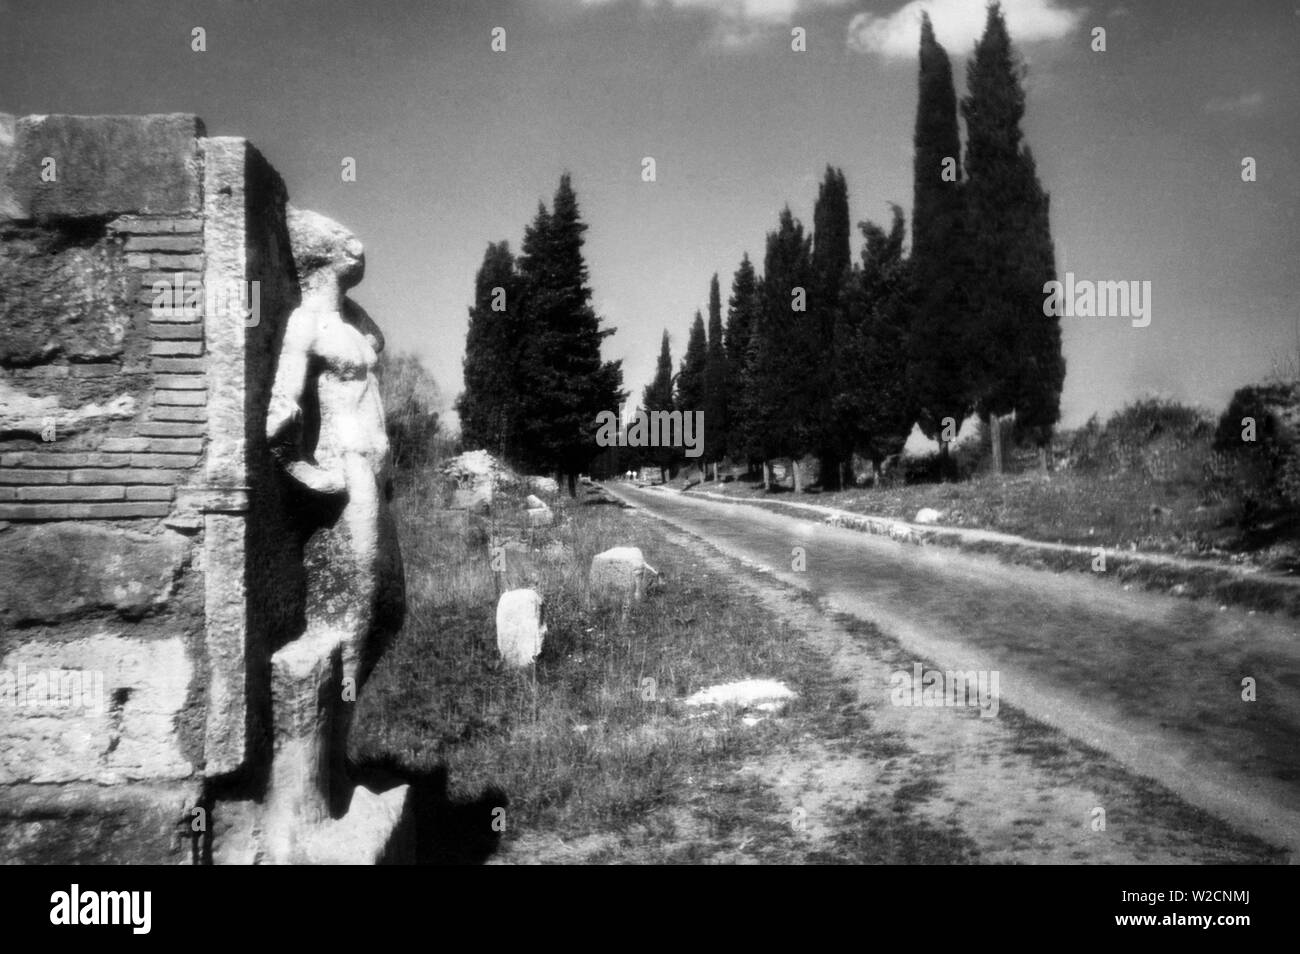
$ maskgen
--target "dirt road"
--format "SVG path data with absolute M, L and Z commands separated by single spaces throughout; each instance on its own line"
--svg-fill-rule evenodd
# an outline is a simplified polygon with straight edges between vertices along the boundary
M 1109 754 L 1133 772 L 1155 779 L 1190 803 L 1294 854 L 1300 849 L 1300 636 L 1293 621 L 1143 592 L 1128 592 L 1107 581 L 1008 566 L 949 550 L 916 547 L 843 529 L 817 525 L 747 507 L 710 502 L 615 482 L 605 487 L 611 494 L 705 540 L 716 548 L 821 597 L 827 607 L 876 624 L 927 668 L 998 673 L 999 700 Z M 874 680 L 882 699 L 890 700 L 891 682 L 882 675 Z M 1253 680 L 1254 701 L 1247 701 L 1243 680 Z

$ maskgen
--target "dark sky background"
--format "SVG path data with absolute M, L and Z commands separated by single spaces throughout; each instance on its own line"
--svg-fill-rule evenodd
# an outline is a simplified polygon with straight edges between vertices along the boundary
M 983 0 L 922 0 L 908 4 L 843 0 L 546 0 L 358 3 L 353 0 L 90 2 L 0 0 L 0 110 L 17 114 L 197 112 L 211 134 L 250 138 L 285 177 L 293 203 L 339 219 L 366 243 L 368 276 L 354 294 L 384 328 L 392 347 L 417 353 L 436 375 L 448 404 L 461 387 L 460 366 L 474 274 L 488 242 L 505 238 L 517 249 L 525 225 L 568 169 L 590 228 L 587 248 L 596 306 L 618 333 L 606 342 L 606 357 L 625 359 L 625 385 L 637 395 L 652 373 L 661 331 L 669 329 L 679 361 L 692 313 L 706 304 L 709 277 L 719 271 L 725 291 L 745 249 L 761 264 L 764 237 L 786 202 L 810 228 L 817 183 L 828 162 L 845 169 L 854 219 L 888 220 L 890 200 L 910 211 L 918 9 L 929 8 L 963 93 L 966 59 L 984 21 Z M 1062 422 L 1069 427 L 1153 392 L 1218 410 L 1236 386 L 1258 379 L 1298 352 L 1297 263 L 1300 259 L 1300 8 L 1283 0 L 1111 0 L 1085 7 L 1066 0 L 1003 0 L 1010 31 L 1028 66 L 1026 134 L 1050 194 L 1058 270 L 1081 279 L 1152 281 L 1153 316 L 1147 329 L 1120 319 L 1062 318 L 1067 362 Z M 791 26 L 807 29 L 807 52 L 790 51 Z M 658 182 L 641 182 L 643 156 L 656 157 Z M 1240 180 L 1245 155 L 1257 159 L 1258 182 Z M 356 158 L 357 182 L 341 182 L 341 159 Z M 491 29 L 507 30 L 507 52 L 490 51 Z M 1107 52 L 1091 51 L 1091 30 L 1106 29 Z M 206 53 L 189 48 L 195 26 L 206 29 Z

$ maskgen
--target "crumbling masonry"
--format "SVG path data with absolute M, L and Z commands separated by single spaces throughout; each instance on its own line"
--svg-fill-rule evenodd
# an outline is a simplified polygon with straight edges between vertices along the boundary
M 271 414 L 290 318 L 303 310 L 305 265 L 290 225 L 294 215 L 280 177 L 248 141 L 209 136 L 194 115 L 0 117 L 0 861 L 202 863 L 409 861 L 411 823 L 405 786 L 377 794 L 349 783 L 341 756 L 350 710 L 367 668 L 356 655 L 383 642 L 343 630 L 364 626 L 390 636 L 401 618 L 401 569 L 392 538 L 382 487 L 383 429 L 337 488 L 304 486 L 280 444 L 287 422 L 299 425 L 290 438 L 328 476 L 317 390 L 310 378 L 289 389 L 303 405 Z M 361 385 L 383 340 L 352 302 L 338 308 L 315 307 L 310 316 L 364 342 Z

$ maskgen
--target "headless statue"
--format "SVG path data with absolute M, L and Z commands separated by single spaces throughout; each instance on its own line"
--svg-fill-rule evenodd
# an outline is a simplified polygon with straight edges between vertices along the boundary
M 272 803 L 282 828 L 317 823 L 340 810 L 350 791 L 343 766 L 352 705 L 389 637 L 400 627 L 404 611 L 403 569 L 387 498 L 391 495 L 390 458 L 383 410 L 375 371 L 384 338 L 364 310 L 345 296 L 365 273 L 362 243 L 335 222 L 314 213 L 289 209 L 289 228 L 302 302 L 288 319 L 268 409 L 267 433 L 273 455 L 315 506 L 306 509 L 322 515 L 307 528 L 303 550 L 306 626 L 301 636 L 275 653 L 272 666 L 276 751 L 272 774 Z

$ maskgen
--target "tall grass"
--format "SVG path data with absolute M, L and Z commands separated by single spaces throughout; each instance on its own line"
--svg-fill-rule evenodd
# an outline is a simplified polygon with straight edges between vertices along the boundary
M 415 771 L 446 768 L 452 798 L 473 799 L 489 786 L 506 794 L 511 830 L 545 830 L 575 836 L 639 823 L 679 797 L 687 776 L 709 772 L 751 750 L 764 735 L 740 725 L 734 713 L 694 720 L 682 710 L 681 698 L 709 684 L 744 678 L 786 678 L 791 671 L 813 674 L 821 670 L 790 631 L 718 575 L 692 566 L 689 554 L 603 496 L 555 500 L 556 526 L 530 532 L 520 522 L 524 507 L 507 491 L 496 496 L 490 516 L 450 515 L 436 507 L 441 492 L 435 474 L 425 470 L 423 478 L 407 476 L 395 500 L 407 573 L 408 615 L 403 632 L 377 668 L 359 703 L 350 755 L 359 762 L 393 757 Z M 508 540 L 524 541 L 546 603 L 548 630 L 544 649 L 535 666 L 517 670 L 499 668 L 495 643 L 495 604 L 502 582 L 491 567 L 490 546 Z M 663 574 L 663 589 L 640 604 L 610 605 L 593 598 L 586 579 L 592 556 L 610 546 L 636 544 Z

